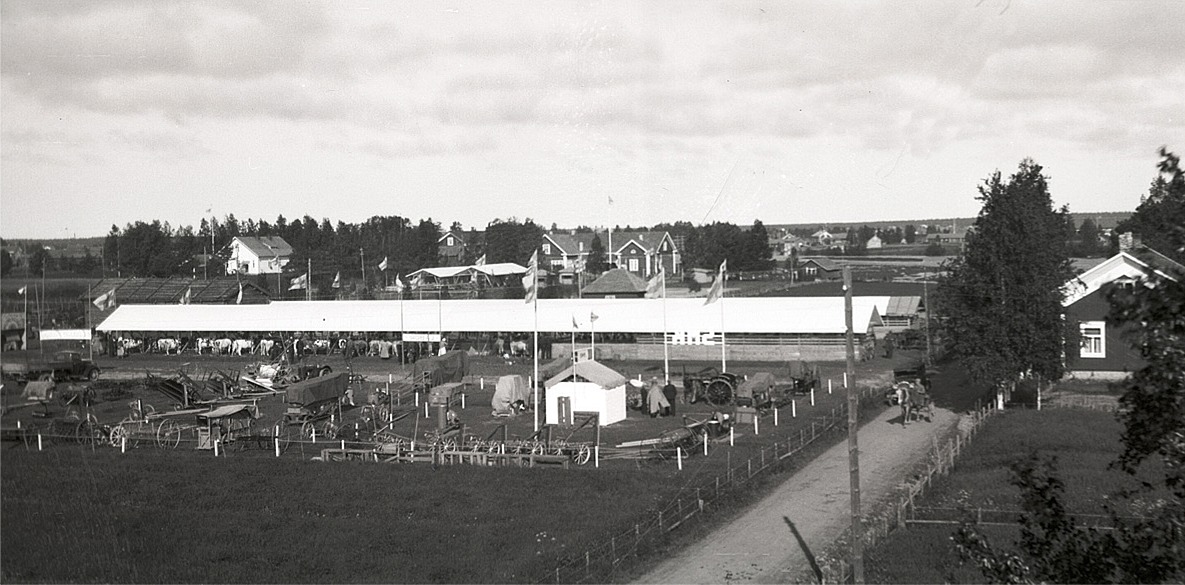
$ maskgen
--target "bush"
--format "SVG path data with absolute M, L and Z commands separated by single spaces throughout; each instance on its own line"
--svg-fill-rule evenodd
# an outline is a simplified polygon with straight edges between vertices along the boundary
M 927 256 L 945 256 L 946 252 L 944 248 L 937 242 L 931 242 L 925 249 L 924 254 Z

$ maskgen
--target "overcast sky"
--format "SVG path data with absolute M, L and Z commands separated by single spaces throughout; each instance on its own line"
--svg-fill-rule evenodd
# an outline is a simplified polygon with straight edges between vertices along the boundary
M 1055 202 L 1079 212 L 1133 210 L 1155 174 L 1158 146 L 1185 152 L 1185 1 L 787 2 L 402 2 L 343 0 L 309 2 L 3 1 L 0 5 L 2 144 L 0 235 L 10 237 L 94 236 L 136 220 L 163 219 L 175 226 L 196 225 L 204 215 L 265 218 L 310 216 L 355 222 L 380 214 L 484 228 L 493 218 L 529 218 L 546 225 L 650 225 L 674 220 L 788 223 L 966 216 L 977 214 L 976 187 L 996 168 L 1009 175 L 1026 155 L 1045 167 Z

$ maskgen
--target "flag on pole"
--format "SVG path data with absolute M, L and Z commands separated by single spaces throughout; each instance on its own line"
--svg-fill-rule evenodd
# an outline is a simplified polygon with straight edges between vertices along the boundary
M 525 290 L 525 302 L 530 303 L 537 299 L 538 250 L 532 253 L 527 272 L 522 279 L 522 283 Z
M 716 279 L 709 290 L 704 306 L 715 302 L 723 295 L 724 289 L 724 279 L 727 268 L 727 260 L 724 260 L 720 266 L 718 274 Z
M 384 256 L 384 260 L 378 265 L 379 270 L 382 271 L 386 271 L 388 267 L 388 258 Z
M 337 289 L 341 289 L 341 276 L 339 270 L 336 274 L 332 284 L 332 288 Z
M 664 268 L 660 266 L 659 271 L 647 282 L 646 296 L 652 298 L 658 295 L 663 288 L 663 283 L 665 276 Z
M 613 200 L 611 196 L 607 196 L 608 198 L 608 204 L 612 205 L 613 204 Z
M 187 305 L 191 303 L 192 293 L 192 287 L 188 287 L 180 299 L 179 304 L 183 305 Z
M 483 266 L 485 265 L 487 260 L 485 259 L 487 258 L 486 254 L 482 254 L 475 262 L 474 265 L 477 266 Z
M 93 300 L 93 304 L 100 310 L 112 308 L 116 306 L 115 290 L 113 287 L 110 291 Z
M 23 286 L 18 290 L 18 294 L 23 295 L 25 295 L 26 294 L 27 286 Z
M 238 293 L 236 299 L 236 304 L 241 304 L 243 299 L 243 283 L 239 281 L 238 286 Z
M 293 290 L 308 289 L 308 273 L 306 273 L 292 279 L 291 278 L 289 290 Z
M 394 283 L 392 287 L 395 292 L 401 294 L 406 290 L 406 286 L 402 278 L 398 275 L 396 275 Z
M 590 321 L 596 322 L 595 321 L 600 317 L 594 313 L 590 311 Z
M 572 323 L 573 329 L 579 329 L 579 325 L 577 320 L 574 314 L 572 316 Z

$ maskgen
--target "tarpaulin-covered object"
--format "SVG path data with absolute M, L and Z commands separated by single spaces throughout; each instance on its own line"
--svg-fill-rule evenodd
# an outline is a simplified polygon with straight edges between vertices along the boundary
M 447 352 L 443 355 L 422 359 L 415 363 L 416 381 L 426 379 L 430 388 L 452 382 L 462 382 L 468 371 L 468 355 L 466 351 L 455 350 Z
M 286 403 L 308 405 L 324 401 L 337 399 L 345 394 L 347 383 L 347 375 L 343 371 L 319 377 L 312 378 L 292 384 L 285 389 L 286 397 Z
M 519 400 L 525 404 L 530 398 L 530 392 L 525 379 L 520 375 L 499 376 L 491 404 L 494 416 L 505 416 L 514 414 L 513 404 Z
M 760 372 L 752 375 L 746 380 L 740 383 L 736 391 L 736 398 L 739 404 L 743 400 L 747 400 L 751 402 L 755 396 L 762 396 L 769 392 L 769 390 L 775 386 L 775 377 L 770 373 L 764 372 Z

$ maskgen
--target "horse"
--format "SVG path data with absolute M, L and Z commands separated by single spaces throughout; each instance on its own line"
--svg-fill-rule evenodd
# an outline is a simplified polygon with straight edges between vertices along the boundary
M 240 356 L 244 355 L 244 352 L 249 355 L 253 353 L 254 348 L 254 344 L 251 340 L 239 338 L 232 341 L 231 345 L 230 352 L 236 355 Z

